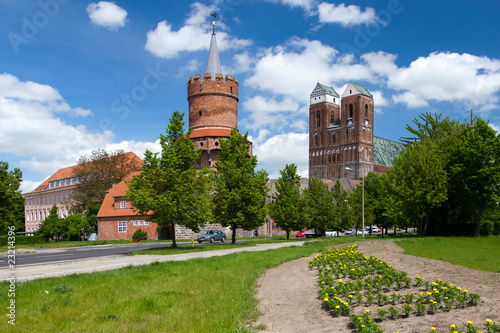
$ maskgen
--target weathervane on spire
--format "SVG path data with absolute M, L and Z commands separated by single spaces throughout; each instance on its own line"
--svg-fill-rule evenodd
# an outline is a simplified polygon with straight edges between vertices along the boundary
M 213 29 L 213 34 L 215 34 L 215 19 L 217 18 L 217 14 L 216 12 L 212 12 L 211 15 L 214 18 L 212 23 Z

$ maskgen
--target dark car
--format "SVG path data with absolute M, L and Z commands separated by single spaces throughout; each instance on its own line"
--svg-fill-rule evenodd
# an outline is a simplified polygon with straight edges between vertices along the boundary
M 227 238 L 225 233 L 219 230 L 208 230 L 196 238 L 199 243 L 201 243 L 204 241 L 209 241 L 211 244 L 215 241 L 220 241 L 225 242 L 226 238 Z

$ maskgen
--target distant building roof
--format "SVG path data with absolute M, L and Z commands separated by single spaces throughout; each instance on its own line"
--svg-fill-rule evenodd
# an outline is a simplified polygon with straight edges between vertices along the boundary
M 214 81 L 216 77 L 216 74 L 222 74 L 222 71 L 219 56 L 215 32 L 212 35 L 207 62 L 205 73 L 211 73 L 211 77 Z
M 373 96 L 364 86 L 356 84 L 357 83 L 351 82 L 354 87 L 363 95 L 370 97 L 374 97 Z
M 125 197 L 129 189 L 125 179 L 108 190 L 98 213 L 96 217 L 109 217 L 132 216 L 137 215 L 138 211 L 128 203 L 126 208 L 121 208 L 117 205 L 116 207 L 115 198 L 126 200 Z M 131 179 L 135 175 L 139 174 L 141 172 L 135 172 L 126 178 L 127 181 Z
M 384 165 L 393 167 L 392 166 L 395 157 L 399 155 L 402 150 L 405 149 L 405 145 L 402 143 L 374 136 L 374 164 Z
M 49 183 L 57 180 L 70 179 L 74 176 L 74 169 L 77 165 L 72 166 L 60 169 L 44 181 L 37 187 L 32 192 L 23 193 L 23 195 L 37 194 L 45 191 L 49 190 Z M 129 160 L 133 161 L 137 161 L 142 166 L 142 161 L 134 152 L 128 152 L 124 154 L 127 156 Z M 71 181 L 68 182 L 64 182 L 59 186 L 51 188 L 50 191 L 56 188 L 59 189 L 65 187 L 69 188 L 74 186 L 77 183 L 75 178 L 72 183 Z
M 338 93 L 332 87 L 321 84 L 318 82 L 316 86 L 310 96 L 311 98 L 314 97 L 320 96 L 325 94 L 330 95 L 334 97 L 339 97 Z

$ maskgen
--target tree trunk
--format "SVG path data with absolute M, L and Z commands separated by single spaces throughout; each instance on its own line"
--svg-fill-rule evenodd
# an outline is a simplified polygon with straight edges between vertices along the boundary
M 474 237 L 479 237 L 480 231 L 481 214 L 482 210 L 480 206 L 479 206 L 476 211 L 476 220 L 475 233 Z
M 234 224 L 231 224 L 232 236 L 232 244 L 235 244 L 236 238 L 236 231 L 237 227 L 236 223 L 232 223 Z
M 287 230 L 286 231 L 287 238 L 285 239 L 289 240 L 289 236 L 290 232 L 291 231 Z
M 177 248 L 176 242 L 175 227 L 175 223 L 171 224 L 170 225 L 170 231 L 172 239 L 172 248 Z

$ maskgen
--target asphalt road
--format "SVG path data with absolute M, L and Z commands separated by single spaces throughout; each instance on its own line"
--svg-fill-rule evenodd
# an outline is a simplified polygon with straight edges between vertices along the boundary
M 88 246 L 67 248 L 45 249 L 34 249 L 35 253 L 21 253 L 15 255 L 15 266 L 17 267 L 48 264 L 89 259 L 103 257 L 124 256 L 130 253 L 145 249 L 154 248 L 167 247 L 171 245 L 170 243 L 134 243 L 130 244 L 120 244 L 106 245 Z M 8 258 L 7 254 L 0 255 L 0 269 L 8 268 Z M 191 245 L 191 243 L 176 243 L 179 246 Z M 26 251 L 30 251 L 28 248 Z

